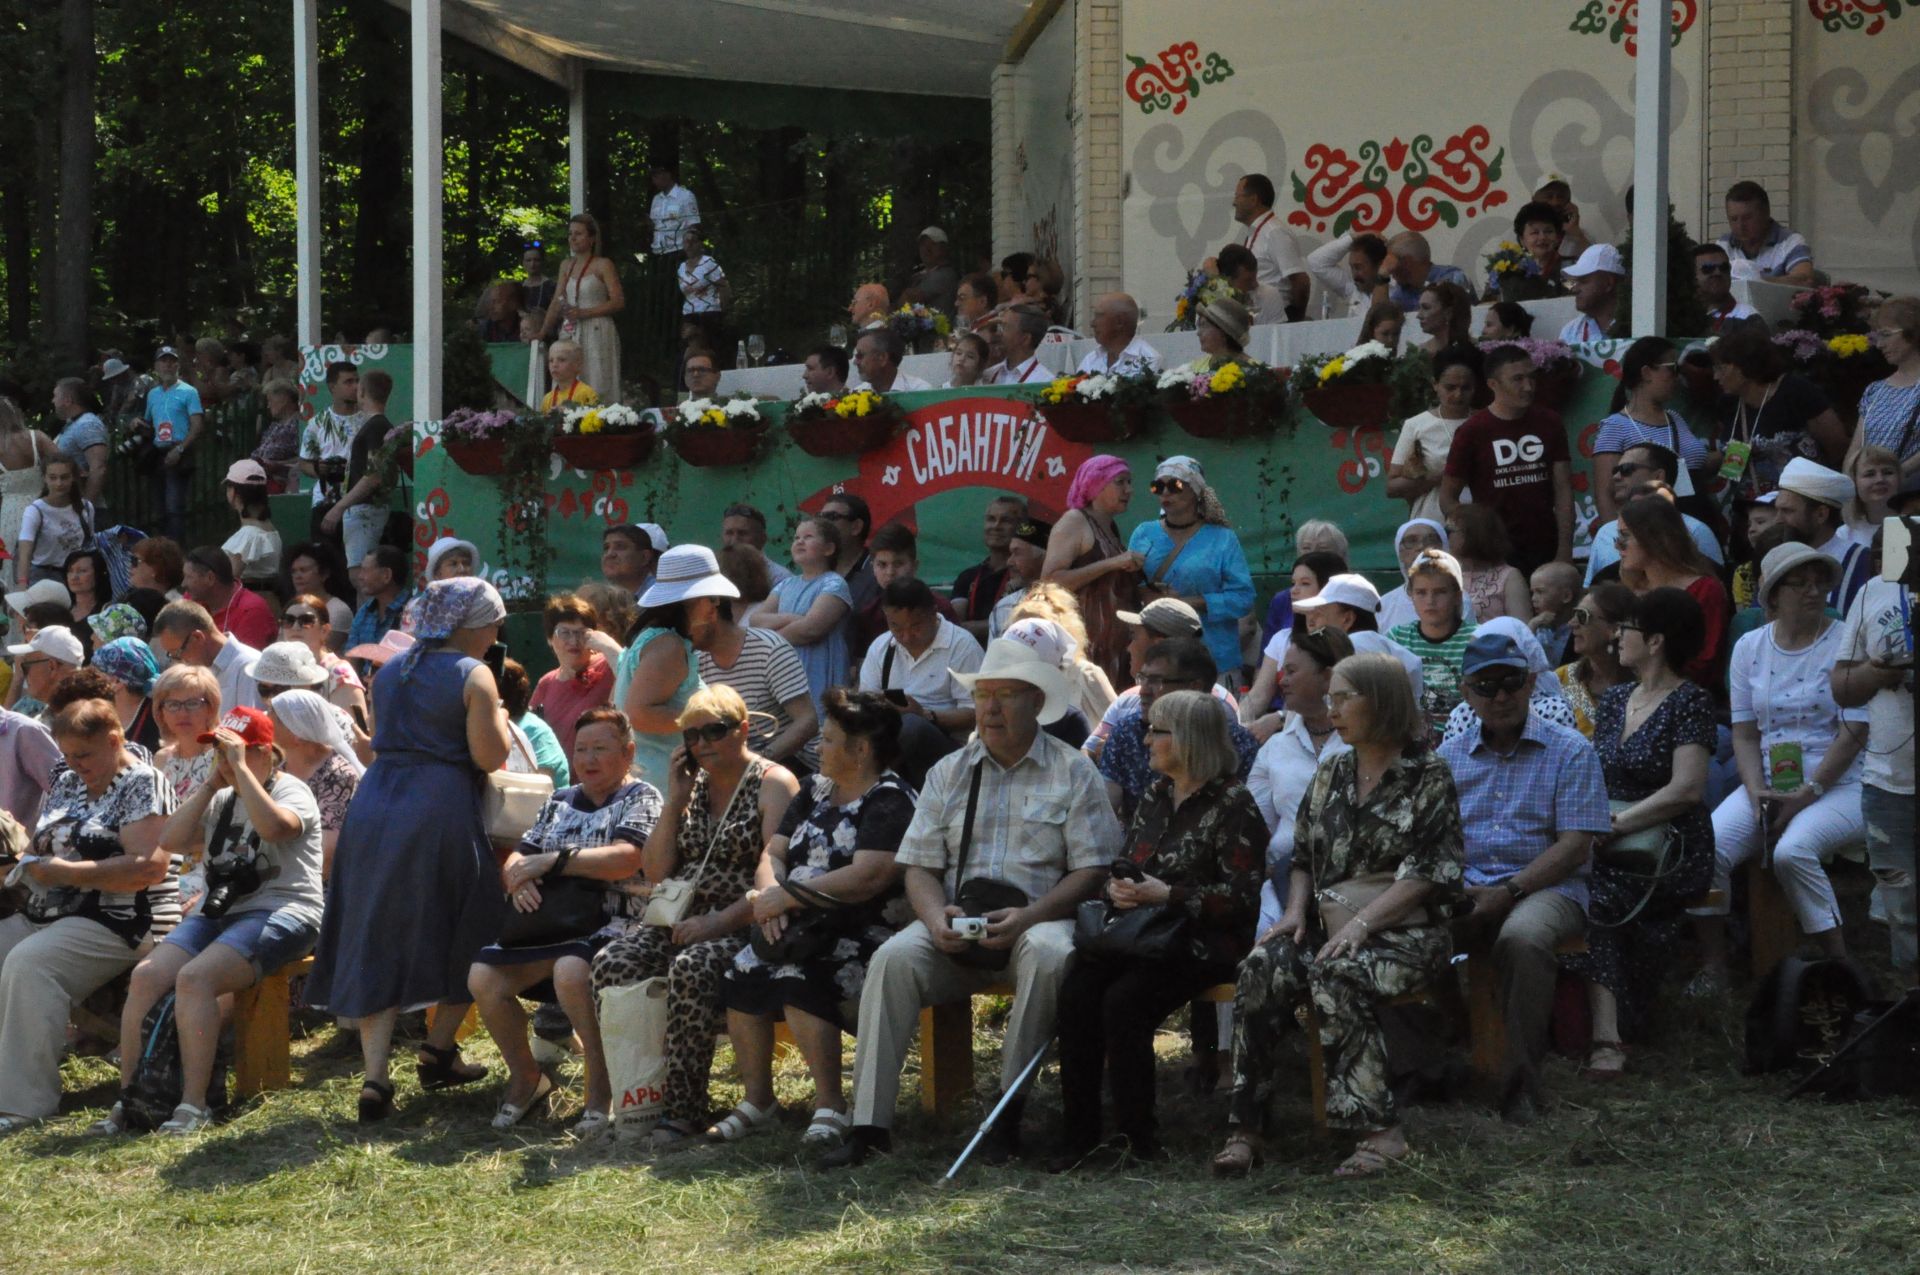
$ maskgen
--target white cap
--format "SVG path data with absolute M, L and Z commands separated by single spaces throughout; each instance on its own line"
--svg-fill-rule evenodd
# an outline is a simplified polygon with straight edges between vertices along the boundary
M 669 536 L 660 525 L 648 522 L 615 525 L 604 529 L 601 535 L 616 531 L 631 536 L 636 533 L 644 538 L 655 553 L 664 553 L 670 546 Z
M 920 231 L 918 237 L 930 239 L 936 242 L 943 243 L 948 243 L 948 236 L 944 230 L 937 226 L 930 226 Z
M 42 580 L 34 583 L 24 590 L 9 592 L 4 595 L 5 602 L 10 609 L 23 614 L 29 606 L 52 603 L 70 609 L 72 605 L 72 596 L 63 583 L 52 580 Z
M 1356 573 L 1340 573 L 1329 578 L 1317 596 L 1292 604 L 1296 613 L 1331 604 L 1343 605 L 1368 615 L 1378 614 L 1381 604 L 1380 596 L 1374 585 L 1363 576 Z
M 477 575 L 481 566 L 481 558 L 476 546 L 472 542 L 452 536 L 443 536 L 435 541 L 428 550 L 426 561 L 426 580 L 431 581 L 434 577 L 434 572 L 441 559 L 451 552 L 458 551 L 464 552 L 468 555 L 472 571 Z
M 1792 492 L 1807 499 L 1841 509 L 1856 495 L 1853 481 L 1840 472 L 1803 457 L 1795 457 L 1783 468 L 1777 485 L 1779 490 Z
M 1627 272 L 1619 252 L 1611 243 L 1592 243 L 1583 251 L 1575 264 L 1563 268 L 1562 272 L 1566 277 L 1578 278 L 1597 273 L 1609 273 L 1624 277 Z
M 6 648 L 11 656 L 20 657 L 33 653 L 43 654 L 57 661 L 78 668 L 85 660 L 85 652 L 80 640 L 65 626 L 54 625 L 40 629 L 29 644 L 11 645 Z

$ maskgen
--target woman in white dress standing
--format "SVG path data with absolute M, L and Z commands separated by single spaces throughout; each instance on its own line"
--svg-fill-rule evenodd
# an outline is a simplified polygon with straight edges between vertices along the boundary
M 568 240 L 570 255 L 559 271 L 555 300 L 549 308 L 541 337 L 549 341 L 555 334 L 578 343 L 583 353 L 582 379 L 595 390 L 603 404 L 621 401 L 620 342 L 613 316 L 625 308 L 624 292 L 611 259 L 600 254 L 600 229 L 591 214 L 579 213 L 569 219 Z
M 18 539 L 21 523 L 26 509 L 44 490 L 43 466 L 45 458 L 55 452 L 54 441 L 27 426 L 18 406 L 8 397 L 0 396 L 0 541 L 11 554 Z

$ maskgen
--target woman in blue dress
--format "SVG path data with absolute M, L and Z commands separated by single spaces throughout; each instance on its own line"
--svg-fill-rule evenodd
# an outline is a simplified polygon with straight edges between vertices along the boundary
M 1232 532 L 1218 498 L 1208 485 L 1198 460 L 1178 454 L 1160 462 L 1150 489 L 1161 505 L 1160 518 L 1135 528 L 1127 548 L 1143 558 L 1146 581 L 1141 598 L 1142 605 L 1160 597 L 1175 597 L 1187 603 L 1201 616 L 1204 637 L 1222 678 L 1235 683 L 1243 662 L 1238 631 L 1240 619 L 1251 612 L 1255 598 L 1250 572 L 1238 537 Z
M 702 687 L 694 640 L 705 641 L 717 622 L 716 598 L 739 599 L 739 590 L 720 571 L 714 553 L 702 545 L 685 545 L 666 550 L 658 562 L 655 580 L 639 599 L 641 611 L 634 634 L 616 664 L 612 704 L 625 712 L 632 726 L 636 750 L 634 771 L 661 793 L 669 787 L 671 754 L 680 743 L 679 716 L 691 696 Z
M 843 622 L 852 606 L 852 595 L 845 578 L 832 568 L 841 549 L 841 532 L 834 522 L 810 515 L 798 522 L 790 549 L 796 573 L 776 586 L 765 608 L 751 617 L 752 626 L 778 632 L 789 641 L 799 655 L 806 670 L 816 714 L 820 714 L 822 697 L 827 689 L 848 682 L 849 652 Z
M 358 1111 L 362 1124 L 380 1120 L 392 1111 L 394 1088 L 388 1072 L 392 1035 L 399 1012 L 438 1006 L 416 1069 L 422 1088 L 430 1091 L 473 1083 L 487 1076 L 486 1068 L 461 1062 L 454 1036 L 468 1005 L 467 974 L 477 952 L 498 938 L 507 906 L 481 812 L 484 775 L 503 766 L 512 745 L 495 678 L 481 658 L 497 639 L 506 613 L 499 593 L 484 580 L 468 577 L 433 582 L 409 610 L 414 647 L 382 669 L 373 682 L 376 760 L 361 780 L 342 827 L 329 886 L 329 897 L 307 995 L 310 1006 L 358 1021 L 365 1071 Z

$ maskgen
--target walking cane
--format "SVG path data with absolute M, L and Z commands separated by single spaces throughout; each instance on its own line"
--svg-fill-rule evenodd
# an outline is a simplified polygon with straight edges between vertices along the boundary
M 1037 1071 L 1052 1041 L 1045 1042 L 986 1117 L 973 1137 L 945 1175 L 944 1181 L 951 1182 L 1012 1101 L 1018 1096 L 1029 1080 Z

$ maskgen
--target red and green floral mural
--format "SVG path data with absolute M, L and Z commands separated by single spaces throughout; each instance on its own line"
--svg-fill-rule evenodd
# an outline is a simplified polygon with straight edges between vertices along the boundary
M 1498 188 L 1506 150 L 1494 148 L 1487 126 L 1475 124 L 1437 144 L 1431 134 L 1422 133 L 1407 141 L 1395 136 L 1384 143 L 1374 138 L 1361 143 L 1354 153 L 1319 141 L 1305 151 L 1305 172 L 1290 172 L 1294 209 L 1288 216 L 1288 224 L 1320 233 L 1382 233 L 1390 227 L 1420 232 L 1442 223 L 1452 228 L 1508 201 L 1509 195 Z
M 1145 116 L 1164 109 L 1175 115 L 1183 114 L 1190 100 L 1198 99 L 1202 84 L 1217 85 L 1234 75 L 1233 67 L 1219 51 L 1208 52 L 1203 59 L 1197 42 L 1183 41 L 1167 46 L 1153 62 L 1133 54 L 1125 55 L 1133 68 L 1126 77 L 1124 90 Z
M 1640 0 L 1588 0 L 1574 17 L 1569 29 L 1580 34 L 1604 34 L 1629 56 L 1637 56 Z M 1678 46 L 1686 32 L 1694 26 L 1699 16 L 1700 0 L 1673 0 L 1670 15 L 1671 45 Z
M 1888 22 L 1917 7 L 1911 0 L 1903 6 L 1902 0 L 1807 0 L 1808 11 L 1830 33 L 1849 31 L 1875 37 L 1886 29 Z

